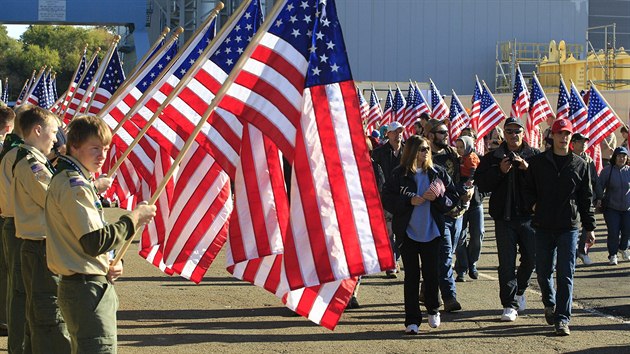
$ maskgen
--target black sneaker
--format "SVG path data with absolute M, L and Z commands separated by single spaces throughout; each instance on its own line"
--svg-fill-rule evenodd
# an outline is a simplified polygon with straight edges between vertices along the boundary
M 555 334 L 558 336 L 566 336 L 570 335 L 570 331 L 569 327 L 568 322 L 560 322 L 555 325 Z
M 554 313 L 555 311 L 554 307 L 545 307 L 544 312 L 545 319 L 548 325 L 554 325 L 555 319 Z
M 476 280 L 478 279 L 479 274 L 476 268 L 471 268 L 473 269 L 470 269 L 468 274 L 471 279 Z
M 353 295 L 348 303 L 346 308 L 349 309 L 355 309 L 360 308 L 360 305 L 356 297 L 356 296 Z
M 462 309 L 461 304 L 454 298 L 443 301 L 445 302 L 444 303 L 444 311 L 447 312 L 454 312 L 458 311 Z
M 455 282 L 466 282 L 465 275 L 463 274 L 458 274 L 456 278 L 455 277 Z

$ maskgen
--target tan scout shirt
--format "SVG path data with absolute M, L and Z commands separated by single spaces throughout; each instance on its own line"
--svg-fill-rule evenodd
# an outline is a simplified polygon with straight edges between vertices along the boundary
M 13 201 L 16 232 L 16 237 L 24 239 L 39 241 L 46 239 L 46 230 L 44 212 L 45 199 L 49 183 L 52 177 L 52 173 L 47 166 L 47 158 L 37 149 L 27 144 L 23 144 L 19 147 L 25 149 L 29 152 L 26 157 L 22 159 L 15 165 L 13 181 L 11 187 L 10 200 Z M 18 148 L 18 157 L 20 153 Z
M 17 148 L 13 148 L 5 155 L 0 164 L 0 205 L 1 215 L 4 217 L 13 217 L 14 213 L 13 204 L 9 198 L 13 176 L 12 168 L 16 158 L 18 149 Z
M 102 207 L 91 181 L 87 180 L 84 176 L 91 176 L 87 170 L 74 158 L 65 156 L 82 170 L 83 175 L 75 170 L 69 169 L 62 170 L 52 179 L 47 196 L 45 212 L 49 237 L 47 241 L 47 260 L 49 269 L 54 273 L 62 275 L 84 274 L 99 275 L 106 275 L 109 268 L 108 254 L 104 254 L 94 257 L 85 253 L 80 242 L 80 238 L 87 233 L 101 229 L 105 226 Z

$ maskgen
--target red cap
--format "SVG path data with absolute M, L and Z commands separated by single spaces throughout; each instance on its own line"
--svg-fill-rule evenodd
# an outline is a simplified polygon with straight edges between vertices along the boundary
M 562 131 L 567 131 L 571 133 L 573 133 L 573 126 L 571 122 L 567 119 L 558 119 L 554 121 L 552 128 L 551 130 L 553 134 L 558 133 Z

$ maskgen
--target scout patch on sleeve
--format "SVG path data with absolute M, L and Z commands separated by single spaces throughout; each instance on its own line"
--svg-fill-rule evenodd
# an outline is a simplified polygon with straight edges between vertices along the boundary
M 69 180 L 70 186 L 73 187 L 79 187 L 86 186 L 86 184 L 81 177 L 71 177 Z
M 37 173 L 43 170 L 45 170 L 45 166 L 43 164 L 39 163 L 31 163 L 30 167 L 31 167 L 32 172 L 37 175 Z

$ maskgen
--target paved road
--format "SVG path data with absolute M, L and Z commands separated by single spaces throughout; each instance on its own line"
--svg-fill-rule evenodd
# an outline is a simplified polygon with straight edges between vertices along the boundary
M 196 354 L 216 352 L 289 352 L 360 353 L 444 351 L 467 353 L 520 353 L 525 352 L 630 353 L 630 262 L 622 262 L 617 267 L 605 266 L 605 244 L 602 240 L 594 250 L 595 266 L 577 268 L 576 275 L 576 299 L 570 337 L 556 337 L 552 335 L 552 327 L 545 324 L 539 296 L 534 286 L 527 292 L 529 309 L 512 324 L 498 321 L 501 313 L 496 276 L 496 251 L 492 226 L 490 222 L 480 265 L 480 280 L 458 283 L 458 297 L 464 307 L 462 312 L 443 315 L 443 325 L 437 329 L 429 329 L 425 321 L 421 326 L 421 334 L 417 336 L 403 336 L 402 279 L 386 279 L 382 273 L 364 278 L 360 293 L 361 309 L 346 311 L 335 331 L 326 330 L 286 310 L 275 297 L 260 289 L 229 277 L 223 266 L 225 260 L 222 253 L 214 263 L 202 283 L 197 285 L 182 279 L 166 277 L 134 253 L 126 256 L 126 276 L 115 285 L 120 298 L 119 325 L 119 353 L 157 353 Z M 6 350 L 6 338 L 0 338 L 0 350 Z

